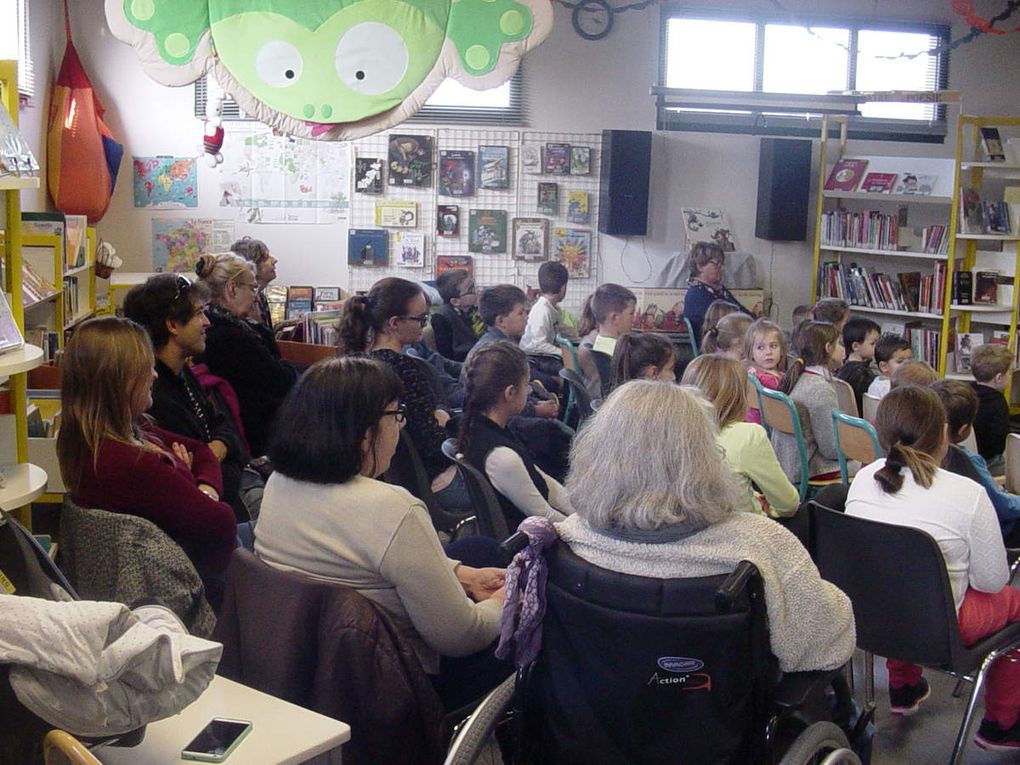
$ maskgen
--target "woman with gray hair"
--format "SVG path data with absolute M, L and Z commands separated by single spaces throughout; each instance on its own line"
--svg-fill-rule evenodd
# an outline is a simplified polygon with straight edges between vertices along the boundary
M 755 564 L 763 577 L 772 649 L 783 672 L 835 669 L 848 662 L 855 645 L 854 619 L 849 599 L 835 586 L 821 579 L 807 552 L 791 533 L 766 517 L 738 511 L 742 497 L 716 442 L 717 432 L 712 408 L 695 389 L 638 379 L 616 389 L 576 437 L 571 454 L 571 469 L 566 486 L 576 514 L 555 526 L 560 537 L 581 558 L 599 567 L 626 574 L 659 578 L 685 578 L 728 574 L 744 559 Z M 637 459 L 621 460 L 620 443 Z
M 251 319 L 258 322 L 271 331 L 273 326 L 267 297 L 265 291 L 268 285 L 277 278 L 276 267 L 278 260 L 271 255 L 268 245 L 262 241 L 249 236 L 245 236 L 231 244 L 230 250 L 255 265 L 255 274 L 258 288 L 250 315 Z

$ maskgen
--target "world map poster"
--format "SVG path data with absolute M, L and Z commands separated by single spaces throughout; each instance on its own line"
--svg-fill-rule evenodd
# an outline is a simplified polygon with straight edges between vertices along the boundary
M 154 156 L 133 158 L 133 175 L 134 207 L 139 208 L 195 208 L 198 204 L 196 159 L 191 157 Z

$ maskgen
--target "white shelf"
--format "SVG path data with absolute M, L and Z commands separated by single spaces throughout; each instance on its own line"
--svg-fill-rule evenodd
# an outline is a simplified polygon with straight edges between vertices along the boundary
M 28 303 L 23 305 L 23 310 L 27 311 L 45 303 L 52 301 L 56 298 L 60 297 L 62 293 L 62 290 L 56 290 L 55 292 L 37 300 Z
M 35 345 L 26 344 L 22 348 L 16 349 L 0 354 L 0 376 L 8 376 L 28 371 L 37 367 L 43 363 L 43 350 Z
M 84 312 L 77 315 L 71 319 L 64 325 L 63 329 L 65 330 L 69 329 L 90 318 L 95 314 L 94 310 L 90 310 L 85 312 Z
M 943 318 L 942 314 L 933 314 L 922 312 L 914 312 L 880 308 L 876 308 L 854 305 L 849 306 L 851 312 L 901 316 L 932 320 L 940 320 Z
M 974 381 L 975 379 L 972 374 L 966 373 L 946 373 L 945 378 L 948 379 L 966 381 Z
M 1004 162 L 1005 161 L 965 161 L 960 164 L 960 170 L 967 170 L 980 168 L 983 169 L 991 169 L 1010 173 L 1014 173 L 1020 176 L 1020 164 Z
M 73 276 L 86 271 L 92 266 L 89 262 L 84 265 L 72 268 L 64 272 L 64 277 Z
M 834 190 L 827 190 L 823 192 L 823 198 L 838 199 L 872 200 L 879 202 L 905 202 L 927 204 L 949 205 L 952 201 L 951 197 L 936 195 L 909 195 L 873 192 L 850 192 Z
M 865 255 L 874 255 L 894 257 L 923 259 L 940 260 L 947 260 L 948 254 L 923 253 L 915 251 L 844 247 L 840 246 L 823 244 L 818 248 L 822 251 L 837 252 Z
M 40 177 L 4 177 L 0 179 L 0 191 L 27 189 L 35 189 L 40 187 Z
M 986 241 L 1020 241 L 1020 234 L 1011 234 L 1007 235 L 1001 234 L 975 234 L 957 233 L 956 239 Z
M 994 304 L 996 305 L 984 304 L 954 304 L 950 304 L 950 309 L 955 311 L 974 312 L 979 312 L 1000 313 L 1009 312 L 1013 309 L 1010 305 Z
M 44 493 L 47 483 L 48 477 L 44 469 L 30 463 L 13 464 L 1 467 L 5 478 L 5 486 L 0 489 L 0 506 L 6 511 L 10 511 L 26 505 L 36 499 Z

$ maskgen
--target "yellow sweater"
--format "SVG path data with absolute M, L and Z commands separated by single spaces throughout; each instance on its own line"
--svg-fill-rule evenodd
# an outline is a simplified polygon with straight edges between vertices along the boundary
M 725 449 L 727 460 L 737 479 L 746 501 L 741 510 L 762 514 L 761 506 L 756 496 L 755 485 L 767 499 L 773 514 L 780 517 L 792 516 L 796 511 L 799 503 L 799 492 L 790 482 L 783 471 L 763 427 L 754 423 L 738 422 L 726 426 L 718 436 L 717 443 Z

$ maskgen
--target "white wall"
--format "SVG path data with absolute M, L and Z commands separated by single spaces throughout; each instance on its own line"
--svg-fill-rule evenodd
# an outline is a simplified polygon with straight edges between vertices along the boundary
M 809 299 L 811 254 L 808 243 L 772 243 L 754 238 L 759 138 L 755 136 L 676 133 L 657 134 L 653 143 L 653 170 L 649 236 L 628 240 L 602 236 L 602 280 L 638 284 L 656 273 L 682 243 L 678 209 L 686 205 L 724 208 L 728 213 L 740 248 L 756 253 L 763 285 L 773 290 L 777 316 L 785 322 L 793 306 Z M 573 32 L 568 9 L 555 5 L 556 25 L 550 39 L 526 58 L 526 75 L 531 98 L 531 126 L 537 130 L 586 132 L 607 129 L 655 129 L 655 108 L 647 89 L 656 81 L 658 66 L 659 12 L 657 6 L 617 15 L 612 33 L 602 41 L 586 42 Z M 125 144 L 125 159 L 112 208 L 100 225 L 100 233 L 117 245 L 128 270 L 149 270 L 150 212 L 132 208 L 130 156 L 135 155 L 194 153 L 202 125 L 192 117 L 191 88 L 170 89 L 158 85 L 143 74 L 132 50 L 112 37 L 105 25 L 102 0 L 75 0 L 72 4 L 75 37 L 80 54 L 105 105 L 110 128 Z M 977 114 L 1020 114 L 1020 37 L 1013 35 L 983 37 L 951 53 L 951 88 L 963 91 L 965 111 Z M 342 230 L 336 226 L 263 226 L 247 228 L 237 230 L 264 238 L 281 256 L 281 283 L 346 284 Z M 955 20 L 948 1 L 872 0 L 785 0 L 789 10 L 863 18 L 872 17 L 914 19 L 947 23 Z M 51 41 L 54 62 L 62 54 L 61 3 L 57 0 L 32 0 L 36 37 Z M 872 151 L 889 154 L 951 156 L 952 145 L 886 144 Z M 46 117 L 40 108 L 22 117 L 30 141 L 40 140 L 39 120 Z M 761 9 L 768 4 L 733 0 L 712 5 Z M 40 209 L 44 204 L 42 195 L 25 201 L 27 209 Z M 213 180 L 205 169 L 199 184 Z M 967 31 L 956 23 L 954 36 Z

